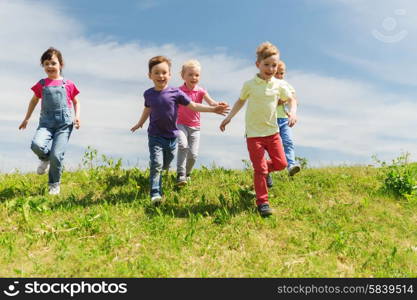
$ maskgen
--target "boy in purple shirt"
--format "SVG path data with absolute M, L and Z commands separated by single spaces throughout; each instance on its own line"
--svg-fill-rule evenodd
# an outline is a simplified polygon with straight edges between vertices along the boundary
M 189 97 L 178 88 L 169 87 L 168 83 L 171 77 L 171 61 L 167 58 L 163 56 L 157 56 L 149 59 L 149 71 L 148 75 L 155 85 L 144 92 L 145 104 L 142 114 L 137 124 L 130 129 L 133 132 L 142 127 L 146 121 L 150 116 L 150 121 L 148 129 L 148 142 L 150 154 L 150 194 L 152 204 L 157 205 L 161 203 L 162 199 L 162 170 L 168 170 L 175 153 L 177 144 L 177 136 L 178 130 L 176 125 L 178 113 L 178 104 L 184 105 L 192 110 L 202 112 L 212 112 L 224 115 L 228 112 L 229 106 L 226 104 L 221 104 L 214 106 L 208 106 L 196 103 L 190 100 Z

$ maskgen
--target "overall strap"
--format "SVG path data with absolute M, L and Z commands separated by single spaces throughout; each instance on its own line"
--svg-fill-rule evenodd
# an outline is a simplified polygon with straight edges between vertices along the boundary
M 43 88 L 45 85 L 45 79 L 41 79 L 39 82 Z

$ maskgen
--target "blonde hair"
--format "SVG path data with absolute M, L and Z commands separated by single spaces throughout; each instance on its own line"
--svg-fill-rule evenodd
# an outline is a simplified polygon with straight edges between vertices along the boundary
M 278 63 L 278 68 L 286 68 L 286 65 L 284 61 L 280 60 Z
M 271 43 L 269 42 L 264 42 L 258 46 L 256 52 L 257 58 L 257 62 L 261 62 L 260 61 L 275 55 L 279 55 L 280 53 L 277 47 Z
M 182 77 L 184 74 L 186 69 L 189 68 L 197 68 L 201 70 L 201 65 L 198 60 L 193 59 L 185 62 L 184 63 L 182 66 L 181 73 Z

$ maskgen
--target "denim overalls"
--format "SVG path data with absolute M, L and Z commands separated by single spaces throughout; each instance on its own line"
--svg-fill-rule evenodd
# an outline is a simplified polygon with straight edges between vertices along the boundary
M 45 80 L 43 79 L 39 81 L 42 86 L 42 93 L 41 110 L 39 124 L 35 135 L 32 141 L 31 148 L 36 155 L 43 161 L 50 160 L 49 179 L 49 184 L 59 184 L 61 179 L 61 175 L 63 167 L 63 162 L 66 146 L 73 128 L 72 114 L 70 109 L 67 104 L 67 92 L 65 86 L 65 81 L 63 78 L 61 86 L 45 86 Z

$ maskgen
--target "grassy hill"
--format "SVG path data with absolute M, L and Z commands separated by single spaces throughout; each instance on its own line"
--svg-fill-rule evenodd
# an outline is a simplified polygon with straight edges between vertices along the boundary
M 276 213 L 270 218 L 260 218 L 255 209 L 251 170 L 228 170 L 214 167 L 195 170 L 191 184 L 180 190 L 175 190 L 175 173 L 168 173 L 164 179 L 165 203 L 157 208 L 151 207 L 148 195 L 148 170 L 122 169 L 120 162 L 105 158 L 98 165 L 93 161 L 97 153 L 90 153 L 84 163 L 85 168 L 74 172 L 64 172 L 60 196 L 49 196 L 47 192 L 47 177 L 33 174 L 0 174 L 0 276 L 5 277 L 417 277 L 417 205 L 413 198 L 404 198 L 387 191 L 387 177 L 393 169 L 360 166 L 305 169 L 291 180 L 284 171 L 273 175 L 275 185 L 270 191 L 270 202 Z

